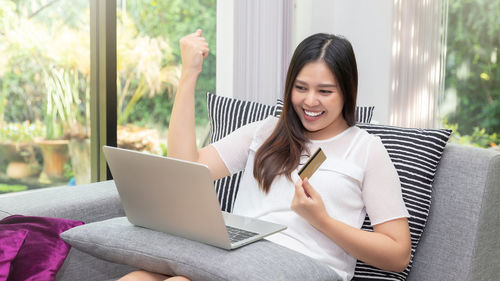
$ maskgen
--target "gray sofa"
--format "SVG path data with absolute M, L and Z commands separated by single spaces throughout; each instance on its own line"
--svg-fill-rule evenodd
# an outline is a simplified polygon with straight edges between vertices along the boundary
M 434 181 L 432 204 L 427 224 L 414 258 L 414 262 L 408 280 L 412 281 L 457 280 L 468 280 L 481 281 L 498 280 L 500 275 L 500 152 L 457 145 L 447 144 Z M 124 215 L 113 180 L 98 183 L 74 187 L 65 186 L 3 195 L 0 196 L 0 219 L 12 214 L 60 217 L 84 221 L 88 223 Z M 57 280 L 113 280 L 133 270 L 130 266 L 120 265 L 100 260 L 73 248 L 57 276 Z

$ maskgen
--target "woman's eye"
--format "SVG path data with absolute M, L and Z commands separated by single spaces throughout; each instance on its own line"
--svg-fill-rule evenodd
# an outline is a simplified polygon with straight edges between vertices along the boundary
M 295 85 L 295 88 L 301 91 L 307 90 L 305 89 L 307 88 L 298 85 Z
M 330 94 L 334 92 L 333 91 L 327 90 L 320 90 L 320 93 L 326 94 Z

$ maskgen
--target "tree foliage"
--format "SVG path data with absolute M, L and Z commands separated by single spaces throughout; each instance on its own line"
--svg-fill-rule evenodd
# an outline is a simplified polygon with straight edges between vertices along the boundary
M 215 91 L 215 31 L 216 17 L 215 0 L 118 0 L 117 4 L 118 54 L 118 79 L 119 111 L 122 123 L 130 122 L 146 126 L 168 127 L 173 98 L 175 82 L 181 61 L 178 42 L 181 37 L 200 28 L 210 45 L 211 53 L 204 63 L 204 69 L 198 81 L 196 92 L 197 123 L 202 124 L 208 122 L 205 98 L 205 91 Z M 88 87 L 90 74 L 89 42 L 90 22 L 89 0 L 68 1 L 56 0 L 5 0 L 0 7 L 0 97 L 0 121 L 15 122 L 45 120 L 45 87 L 42 73 L 53 67 L 79 71 L 85 79 Z M 85 94 L 84 86 L 81 95 Z
M 203 35 L 209 44 L 210 52 L 203 65 L 203 70 L 198 80 L 195 99 L 196 103 L 197 123 L 202 125 L 208 121 L 205 97 L 207 91 L 215 92 L 216 62 L 215 56 L 216 52 L 216 0 L 166 0 L 162 1 L 152 0 L 130 0 L 123 3 L 118 2 L 118 9 L 126 9 L 126 13 L 132 18 L 140 36 L 165 37 L 171 49 L 171 55 L 166 62 L 167 66 L 172 64 L 177 65 L 181 64 L 179 45 L 179 39 L 199 28 L 203 30 Z M 151 123 L 168 126 L 173 101 L 166 92 L 151 99 L 142 99 L 130 116 L 130 120 L 139 124 Z M 126 7 L 122 4 L 126 3 Z
M 500 0 L 458 0 L 449 2 L 447 49 L 447 58 L 445 86 L 447 90 L 447 95 L 456 95 L 456 110 L 447 116 L 448 122 L 457 125 L 456 129 L 463 135 L 471 135 L 481 129 L 475 127 L 484 128 L 485 132 L 491 134 L 500 132 L 500 71 L 498 65 L 500 42 Z

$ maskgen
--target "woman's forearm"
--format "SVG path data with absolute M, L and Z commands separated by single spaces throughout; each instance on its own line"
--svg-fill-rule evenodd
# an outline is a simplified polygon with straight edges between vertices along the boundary
M 209 51 L 208 44 L 202 36 L 202 32 L 199 28 L 196 32 L 186 35 L 179 41 L 182 60 L 182 71 L 171 115 L 168 133 L 168 143 L 167 150 L 170 157 L 192 161 L 198 161 L 198 152 L 196 144 L 195 121 L 195 89 L 197 80 L 202 70 L 203 59 L 208 55 Z
M 295 192 L 291 207 L 296 213 L 305 219 L 313 226 L 333 241 L 351 255 L 369 264 L 382 269 L 399 272 L 405 269 L 409 262 L 411 251 L 411 243 L 408 223 L 407 218 L 400 218 L 387 221 L 373 226 L 374 232 L 370 232 L 359 229 L 346 224 L 329 216 L 327 212 L 320 194 L 311 186 L 307 178 L 302 181 L 300 178 L 295 184 Z
M 381 227 L 386 229 L 388 233 L 395 233 L 390 235 L 379 232 L 371 232 L 355 228 L 330 217 L 326 217 L 319 221 L 315 227 L 327 236 L 351 255 L 362 261 L 373 266 L 386 270 L 397 272 L 404 270 L 407 266 L 409 262 L 411 251 L 411 242 L 409 238 L 409 233 L 406 218 L 398 219 L 385 223 L 387 225 Z
M 168 156 L 180 159 L 195 161 L 198 159 L 198 153 L 196 145 L 195 120 L 195 88 L 198 77 L 198 73 L 183 71 L 179 83 L 171 115 L 168 133 Z

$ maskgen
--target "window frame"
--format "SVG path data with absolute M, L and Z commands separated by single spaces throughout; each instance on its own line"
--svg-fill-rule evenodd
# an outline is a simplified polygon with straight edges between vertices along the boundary
M 102 145 L 117 146 L 117 88 L 116 81 L 117 77 L 116 22 L 116 0 L 90 0 L 90 49 L 91 69 L 90 108 L 91 130 L 91 182 L 103 181 L 112 179 L 111 174 L 106 162 L 102 149 Z

